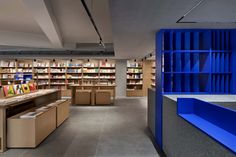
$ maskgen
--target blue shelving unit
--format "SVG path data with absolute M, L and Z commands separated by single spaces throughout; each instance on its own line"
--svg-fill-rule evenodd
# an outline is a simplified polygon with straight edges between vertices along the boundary
M 236 29 L 161 29 L 156 35 L 156 138 L 156 142 L 161 149 L 162 147 L 162 95 L 165 94 L 236 94 Z

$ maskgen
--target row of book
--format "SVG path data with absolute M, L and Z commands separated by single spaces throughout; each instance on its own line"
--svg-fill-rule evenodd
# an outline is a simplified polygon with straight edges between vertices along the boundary
M 127 69 L 127 72 L 130 73 L 142 73 L 142 69 Z
M 127 78 L 130 79 L 142 79 L 143 78 L 143 74 L 139 75 L 135 74 L 136 75 L 127 75 Z
M 142 63 L 140 62 L 128 62 L 127 65 L 127 67 L 142 67 Z
M 30 83 L 28 84 L 21 84 L 11 85 L 7 85 L 3 86 L 3 90 L 5 97 L 13 96 L 15 95 L 24 94 L 36 91 L 36 84 L 34 83 Z

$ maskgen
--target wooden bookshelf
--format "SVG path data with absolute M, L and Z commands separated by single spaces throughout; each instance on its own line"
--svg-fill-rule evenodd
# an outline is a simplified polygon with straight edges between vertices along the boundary
M 154 59 L 152 62 L 152 68 L 151 73 L 152 77 L 151 75 L 151 81 L 152 83 L 151 84 L 152 88 L 155 88 L 156 78 L 155 74 L 156 68 L 156 63 Z
M 153 80 L 152 81 L 153 75 L 152 73 L 153 69 L 153 60 L 136 61 L 132 60 L 131 61 L 127 61 L 127 89 L 126 93 L 128 97 L 138 97 L 147 96 L 148 87 L 149 88 L 153 87 L 152 86 Z
M 16 74 L 18 73 L 27 74 L 31 74 L 33 79 L 38 83 L 38 89 L 47 89 L 52 88 L 61 89 L 65 95 L 70 95 L 70 89 L 69 85 L 76 84 L 91 84 L 95 83 L 106 84 L 110 85 L 115 84 L 115 60 L 75 60 L 77 59 L 69 60 L 44 60 L 39 59 L 35 60 L 0 60 L 0 80 L 14 80 Z
M 127 96 L 143 96 L 143 62 L 131 60 L 128 60 L 127 63 L 127 92 L 126 90 Z

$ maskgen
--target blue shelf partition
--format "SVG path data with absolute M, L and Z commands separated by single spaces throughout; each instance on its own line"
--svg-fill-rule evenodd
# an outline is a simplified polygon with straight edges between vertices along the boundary
M 156 138 L 156 142 L 161 149 L 162 147 L 162 95 L 165 94 L 236 94 L 236 29 L 161 29 L 156 36 Z

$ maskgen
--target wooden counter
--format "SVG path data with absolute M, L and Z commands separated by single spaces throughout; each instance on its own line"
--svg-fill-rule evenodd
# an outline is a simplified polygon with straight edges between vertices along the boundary
M 9 98 L 6 98 L 0 99 L 0 152 L 4 152 L 6 149 L 6 144 L 7 139 L 6 134 L 6 122 L 7 118 L 11 116 L 20 112 L 25 109 L 25 110 L 29 109 L 29 107 L 41 106 L 41 105 L 52 102 L 61 98 L 61 94 L 60 90 L 52 89 L 48 90 L 41 90 L 31 93 L 17 96 Z
M 82 88 L 83 91 L 86 88 L 90 88 L 91 90 L 91 105 L 95 105 L 95 94 L 96 90 L 98 90 L 107 89 L 112 90 L 113 96 L 113 103 L 115 102 L 116 92 L 115 94 L 115 89 L 116 85 L 115 84 L 113 85 L 105 85 L 101 84 L 103 85 L 95 84 L 96 85 L 90 84 L 74 84 L 69 86 L 71 87 L 72 104 L 75 104 L 75 97 L 76 89 L 78 88 Z

